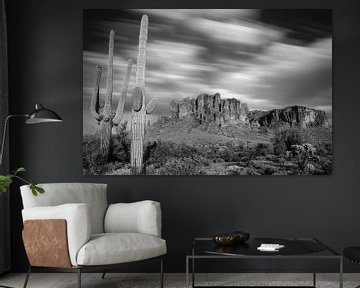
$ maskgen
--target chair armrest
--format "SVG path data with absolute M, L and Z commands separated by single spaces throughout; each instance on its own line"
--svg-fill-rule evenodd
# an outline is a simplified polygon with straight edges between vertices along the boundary
M 105 216 L 105 221 L 104 225 L 106 233 L 140 233 L 153 235 L 161 238 L 161 210 L 160 203 L 154 201 L 146 200 L 141 202 L 112 204 L 109 206 Z
M 68 247 L 70 259 L 73 266 L 77 266 L 76 258 L 78 252 L 83 245 L 88 242 L 91 234 L 91 225 L 89 207 L 85 204 L 77 204 L 73 203 L 71 204 L 67 204 L 55 206 L 47 206 L 28 208 L 22 210 L 23 221 L 32 220 L 58 219 L 62 219 L 66 220 L 67 236 Z M 39 234 L 34 241 L 38 241 L 42 238 Z

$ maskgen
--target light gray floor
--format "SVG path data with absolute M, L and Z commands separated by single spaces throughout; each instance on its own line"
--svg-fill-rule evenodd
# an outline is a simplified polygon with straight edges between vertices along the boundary
M 262 273 L 241 273 L 237 274 L 231 273 L 198 274 L 197 281 L 207 283 L 232 283 L 239 282 L 239 286 L 243 282 L 249 281 L 253 284 L 263 285 L 272 282 L 288 284 L 291 280 L 295 285 L 299 282 L 306 282 L 311 284 L 312 278 L 312 274 L 304 274 L 274 273 L 270 274 Z M 148 286 L 158 286 L 154 283 L 158 283 L 159 275 L 150 273 L 144 274 L 108 273 L 105 280 L 101 280 L 101 273 L 84 273 L 82 276 L 82 283 L 84 288 L 91 287 L 119 288 L 120 287 L 137 287 L 142 286 L 141 283 L 153 283 Z M 28 288 L 76 288 L 76 273 L 33 273 L 30 278 Z M 16 274 L 10 273 L 0 276 L 0 285 L 10 286 L 16 288 L 22 288 L 26 274 Z M 165 274 L 165 287 L 185 287 L 185 274 Z M 353 273 L 349 274 L 344 274 L 344 287 L 353 287 L 354 283 L 360 284 L 360 273 Z M 328 281 L 333 282 L 335 287 L 338 280 L 338 274 L 332 273 L 318 273 L 317 278 L 319 283 Z
M 239 284 L 249 282 L 261 285 L 272 282 L 287 284 L 291 280 L 296 286 L 296 282 L 307 282 L 311 284 L 312 278 L 312 274 L 300 273 L 301 274 L 277 273 L 268 274 L 264 273 L 243 273 L 235 274 L 231 273 L 198 274 L 197 281 L 207 283 L 226 283 L 229 281 L 232 283 L 239 281 Z M 82 283 L 84 288 L 91 287 L 119 288 L 120 287 L 138 287 L 142 283 L 152 283 L 153 286 L 159 279 L 159 274 L 142 274 L 108 273 L 105 280 L 101 280 L 101 273 L 84 273 L 82 277 Z M 76 273 L 33 273 L 30 278 L 28 288 L 76 288 Z M 16 288 L 21 288 L 25 278 L 25 274 L 14 274 L 11 273 L 0 276 L 0 285 L 10 286 Z M 185 287 L 185 274 L 165 274 L 165 287 Z M 353 287 L 354 283 L 360 284 L 360 273 L 353 273 L 349 274 L 344 274 L 344 287 Z M 332 273 L 318 273 L 317 278 L 319 283 L 328 281 L 336 283 L 338 280 L 338 274 Z

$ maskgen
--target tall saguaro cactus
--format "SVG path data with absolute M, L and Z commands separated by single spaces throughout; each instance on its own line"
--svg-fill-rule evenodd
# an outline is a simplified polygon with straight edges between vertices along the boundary
M 132 119 L 131 128 L 132 132 L 131 153 L 131 164 L 132 174 L 141 174 L 144 170 L 143 163 L 145 128 L 146 114 L 150 114 L 154 110 L 156 103 L 154 98 L 149 102 L 147 106 L 145 104 L 145 81 L 146 59 L 146 53 L 148 33 L 148 25 L 149 21 L 147 15 L 143 15 L 140 26 L 139 45 L 137 63 L 135 86 L 132 97 L 133 102 L 132 105 Z
M 98 132 L 100 139 L 100 149 L 102 161 L 105 162 L 109 159 L 112 131 L 112 127 L 120 124 L 123 114 L 124 106 L 127 94 L 128 87 L 133 61 L 129 59 L 125 78 L 116 113 L 113 113 L 112 107 L 113 85 L 113 61 L 114 39 L 115 30 L 111 30 L 109 37 L 109 51 L 107 69 L 106 90 L 103 108 L 100 104 L 100 82 L 102 70 L 101 66 L 96 66 L 96 73 L 95 86 L 93 92 L 90 111 L 93 116 L 98 122 Z

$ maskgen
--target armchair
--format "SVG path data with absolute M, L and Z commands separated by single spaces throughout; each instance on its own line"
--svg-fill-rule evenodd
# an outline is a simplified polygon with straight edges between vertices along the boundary
M 159 203 L 147 200 L 133 203 L 107 204 L 107 184 L 81 183 L 55 183 L 51 184 L 38 184 L 47 192 L 36 197 L 32 196 L 31 191 L 28 185 L 20 186 L 24 209 L 22 211 L 24 227 L 23 232 L 23 241 L 30 264 L 27 276 L 23 287 L 26 288 L 30 273 L 35 269 L 44 268 L 57 270 L 63 272 L 76 272 L 78 276 L 78 287 L 81 288 L 81 273 L 85 271 L 107 270 L 113 268 L 122 263 L 144 260 L 159 257 L 161 266 L 160 283 L 163 288 L 163 263 L 162 256 L 167 253 L 166 241 L 161 238 L 161 211 Z

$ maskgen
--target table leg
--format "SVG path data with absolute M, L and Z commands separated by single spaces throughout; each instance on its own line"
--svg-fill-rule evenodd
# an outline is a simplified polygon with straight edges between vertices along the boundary
M 343 257 L 340 257 L 340 269 L 339 273 L 340 271 L 339 276 L 339 287 L 342 288 L 343 288 Z
M 314 253 L 313 262 L 313 286 L 316 287 L 316 257 Z
M 189 259 L 187 255 L 186 258 L 186 288 L 189 288 Z
M 195 286 L 195 258 L 192 258 L 192 287 L 194 288 Z

